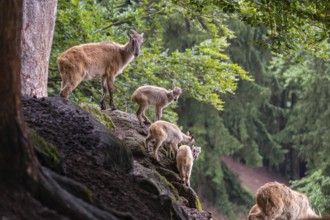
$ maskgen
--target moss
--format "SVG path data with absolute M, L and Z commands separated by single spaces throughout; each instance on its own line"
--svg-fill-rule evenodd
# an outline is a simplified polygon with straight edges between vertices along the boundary
M 57 172 L 58 173 L 64 173 L 64 171 L 62 165 L 62 161 L 59 153 L 56 148 L 56 147 L 49 143 L 34 130 L 32 128 L 28 128 L 28 134 L 32 144 L 34 148 L 38 159 L 41 164 Z
M 174 197 L 173 199 L 171 196 L 171 198 L 174 203 L 178 203 L 179 194 L 177 189 L 169 182 L 165 176 L 160 175 L 161 181 L 168 186 L 171 192 L 173 193 Z
M 141 145 L 139 145 L 136 150 L 138 152 L 142 153 L 146 152 L 145 146 Z
M 93 201 L 93 193 L 90 189 L 86 187 L 84 191 L 88 199 L 88 201 Z
M 202 210 L 202 205 L 200 201 L 198 196 L 196 194 L 196 201 L 195 202 L 197 211 L 198 210 Z
M 169 187 L 175 198 L 171 198 L 173 202 L 173 203 L 178 204 L 179 193 L 178 189 L 169 182 L 165 176 L 161 176 L 161 180 Z M 191 193 L 192 191 L 191 197 L 189 196 L 190 197 L 186 199 L 190 200 L 188 199 L 190 198 L 191 203 L 194 203 L 195 205 L 194 207 L 198 210 L 202 210 L 202 205 L 199 199 L 199 198 L 196 193 L 192 190 Z M 185 195 L 184 197 L 186 197 Z
M 102 112 L 100 108 L 96 105 L 91 104 L 87 103 L 81 103 L 80 106 L 81 107 L 91 114 L 93 117 L 101 123 L 105 125 L 109 130 L 113 131 L 115 130 L 115 126 L 110 117 L 106 114 Z
M 47 142 L 44 138 L 37 134 L 37 133 L 34 129 L 30 128 L 28 128 L 28 133 L 31 141 L 36 150 L 37 150 L 43 153 L 49 157 L 52 160 L 58 163 L 59 161 L 60 163 L 60 157 L 58 152 L 55 146 Z

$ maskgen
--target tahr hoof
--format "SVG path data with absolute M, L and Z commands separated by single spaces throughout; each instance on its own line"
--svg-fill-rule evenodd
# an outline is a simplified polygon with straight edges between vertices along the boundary
M 144 121 L 145 126 L 146 125 L 150 125 L 152 123 L 149 121 Z
M 101 110 L 106 110 L 106 105 L 103 103 L 101 103 Z
M 110 109 L 111 111 L 118 110 L 117 106 L 116 105 L 112 105 L 111 107 L 110 105 Z

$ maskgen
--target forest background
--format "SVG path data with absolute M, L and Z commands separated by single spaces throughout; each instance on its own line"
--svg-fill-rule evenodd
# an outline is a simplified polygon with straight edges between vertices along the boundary
M 48 89 L 49 96 L 58 96 L 61 78 L 56 70 L 56 58 L 64 51 L 72 46 L 90 42 L 113 41 L 124 44 L 127 40 L 127 31 L 133 29 L 144 34 L 145 41 L 140 56 L 133 61 L 115 81 L 115 102 L 119 109 L 134 114 L 137 108 L 130 100 L 131 95 L 136 88 L 143 85 L 156 85 L 170 89 L 173 83 L 178 86 L 187 89 L 177 104 L 173 104 L 164 111 L 164 119 L 178 124 L 185 130 L 189 129 L 197 138 L 197 145 L 203 147 L 203 153 L 193 166 L 192 185 L 200 197 L 213 205 L 222 213 L 231 219 L 235 219 L 235 212 L 249 209 L 253 202 L 252 195 L 241 187 L 236 176 L 231 173 L 221 159 L 224 156 L 232 156 L 239 159 L 248 166 L 255 167 L 263 166 L 279 173 L 291 180 L 293 187 L 307 194 L 313 207 L 324 215 L 330 214 L 330 160 L 328 156 L 330 152 L 330 89 L 329 85 L 330 77 L 329 55 L 330 5 L 325 1 L 208 1 L 124 0 L 59 0 L 50 66 Z M 101 96 L 101 88 L 99 79 L 81 83 L 69 98 L 76 103 L 87 102 L 98 104 Z M 153 109 L 148 109 L 147 114 L 153 118 Z

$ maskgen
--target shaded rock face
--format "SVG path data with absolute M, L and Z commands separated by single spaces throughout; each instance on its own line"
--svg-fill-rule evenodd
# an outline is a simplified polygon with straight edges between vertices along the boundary
M 160 175 L 166 178 L 170 185 L 173 189 L 181 198 L 175 198 L 181 201 L 181 205 L 185 205 L 190 208 L 201 209 L 196 193 L 190 188 L 183 185 L 178 173 L 174 159 L 170 159 L 164 146 L 159 151 L 160 162 L 158 162 L 154 159 L 152 155 L 145 147 L 145 143 L 144 143 L 147 133 L 147 128 L 142 128 L 139 123 L 135 115 L 131 115 L 127 113 L 119 111 L 103 111 L 110 116 L 116 126 L 116 130 L 115 133 L 132 152 L 135 160 L 143 166 L 156 171 Z
M 132 156 L 127 148 L 123 147 L 119 139 L 111 133 L 109 131 L 106 127 L 97 121 L 88 113 L 78 106 L 65 99 L 58 97 L 49 97 L 40 99 L 34 98 L 23 98 L 22 102 L 25 119 L 29 126 L 33 128 L 48 141 L 57 147 L 63 154 L 63 161 L 72 154 L 78 154 L 83 151 L 88 159 L 94 162 L 98 165 L 110 168 L 113 170 L 124 172 L 129 172 L 133 166 Z
M 174 160 L 167 157 L 165 148 L 159 151 L 161 160 L 159 164 L 144 147 L 144 140 L 147 133 L 146 128 L 140 127 L 136 117 L 121 111 L 102 111 L 109 115 L 115 126 L 115 131 L 111 131 L 92 117 L 88 112 L 67 100 L 60 97 L 35 98 L 23 97 L 23 111 L 28 126 L 33 129 L 43 138 L 56 147 L 61 158 L 63 169 L 62 174 L 87 187 L 92 192 L 90 204 L 110 212 L 119 219 L 196 219 L 211 219 L 211 213 L 199 209 L 198 199 L 194 191 L 182 184 L 177 172 Z

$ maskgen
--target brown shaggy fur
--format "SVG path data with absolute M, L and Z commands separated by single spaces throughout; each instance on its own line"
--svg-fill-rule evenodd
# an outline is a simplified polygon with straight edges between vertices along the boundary
M 176 156 L 178 149 L 178 144 L 181 143 L 191 146 L 193 145 L 195 141 L 193 136 L 185 135 L 187 134 L 182 133 L 180 129 L 175 125 L 165 121 L 159 120 L 150 125 L 147 137 L 145 141 L 145 146 L 149 151 L 149 142 L 155 139 L 155 143 L 153 147 L 153 154 L 157 161 L 159 161 L 158 152 L 159 147 L 164 143 L 166 144 L 170 144 L 172 146 L 168 148 L 169 157 L 171 154 L 171 150 L 173 149 Z
M 58 57 L 57 63 L 62 79 L 60 96 L 67 98 L 72 91 L 84 80 L 90 80 L 94 78 L 100 77 L 102 81 L 103 92 L 101 100 L 101 108 L 105 110 L 106 106 L 104 100 L 106 94 L 109 90 L 110 96 L 110 107 L 113 109 L 117 109 L 113 101 L 114 85 L 114 81 L 115 77 L 121 74 L 123 70 L 133 59 L 139 55 L 140 46 L 143 42 L 143 34 L 139 34 L 133 30 L 128 35 L 130 41 L 123 45 L 112 42 L 93 43 L 83 44 L 69 48 Z
M 196 146 L 192 146 L 192 147 L 185 145 L 181 145 L 179 148 L 176 158 L 177 166 L 178 172 L 179 170 L 180 177 L 185 185 L 189 187 L 190 185 L 190 181 L 191 173 L 193 165 L 193 160 L 197 159 L 201 151 L 201 148 Z
M 142 86 L 140 87 L 136 90 L 135 91 L 132 96 L 132 101 L 138 104 L 139 104 L 139 109 L 137 111 L 137 117 L 141 126 L 144 127 L 141 116 L 142 116 L 145 121 L 144 123 L 149 124 L 151 124 L 150 123 L 149 119 L 145 116 L 145 111 L 149 104 L 155 106 L 156 120 L 160 120 L 162 116 L 162 111 L 164 107 L 166 107 L 174 101 L 177 101 L 182 92 L 180 88 L 173 85 L 173 90 L 167 90 L 163 88 L 154 86 Z
M 252 207 L 249 214 L 248 219 L 251 220 L 273 220 L 271 219 L 280 220 L 296 220 L 304 218 L 319 217 L 312 209 L 309 204 L 308 198 L 303 194 L 293 190 L 283 184 L 275 182 L 271 182 L 266 184 L 258 189 L 256 196 L 257 204 Z

